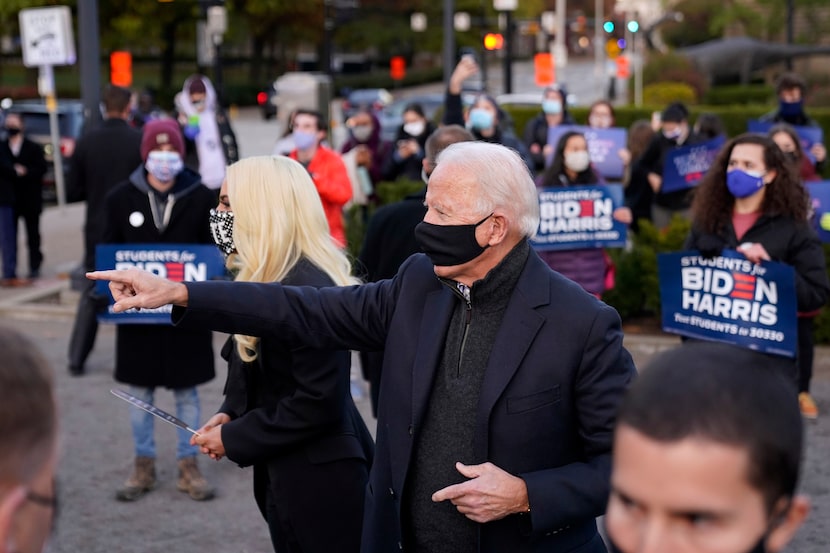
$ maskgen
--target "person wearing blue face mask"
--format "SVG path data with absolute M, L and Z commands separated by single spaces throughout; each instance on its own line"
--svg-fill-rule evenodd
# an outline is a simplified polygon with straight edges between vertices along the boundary
M 526 123 L 523 135 L 523 141 L 529 152 L 534 171 L 539 174 L 544 170 L 547 162 L 551 160 L 556 144 L 548 144 L 549 128 L 561 125 L 574 125 L 575 121 L 567 110 L 566 93 L 560 86 L 545 87 L 541 105 L 542 111 Z
M 475 99 L 465 117 L 462 105 L 461 94 L 464 81 L 477 74 L 479 70 L 476 60 L 469 56 L 463 56 L 457 65 L 450 78 L 448 89 L 445 95 L 443 125 L 457 124 L 468 128 L 477 140 L 504 145 L 517 151 L 525 162 L 529 169 L 533 172 L 533 163 L 525 144 L 515 135 L 507 115 L 498 105 L 494 98 L 485 93 L 480 93 Z
M 753 263 L 768 260 L 790 264 L 795 270 L 797 311 L 802 312 L 814 311 L 822 307 L 830 296 L 830 288 L 822 245 L 808 220 L 809 196 L 796 171 L 777 144 L 769 136 L 746 133 L 727 143 L 710 169 L 695 190 L 692 208 L 692 229 L 685 243 L 685 249 L 699 250 L 704 257 L 716 256 L 725 248 L 737 250 Z M 792 374 L 794 381 L 797 370 L 793 361 Z
M 174 119 L 158 119 L 144 124 L 140 150 L 143 164 L 136 168 L 126 181 L 117 184 L 106 198 L 105 221 L 102 244 L 214 244 L 210 229 L 210 210 L 215 204 L 215 193 L 202 184 L 199 174 L 184 166 L 185 144 L 179 125 Z M 211 331 L 183 331 L 164 324 L 118 324 L 116 332 L 115 380 L 128 386 L 130 392 L 148 403 L 154 403 L 155 390 L 160 387 L 172 389 L 175 398 L 176 416 L 195 429 L 200 423 L 200 402 L 196 386 L 209 381 L 215 376 Z M 153 416 L 137 408 L 131 408 L 130 418 L 134 443 L 134 469 L 114 496 L 120 501 L 136 501 L 156 486 L 155 448 Z M 198 470 L 196 459 L 198 448 L 190 444 L 190 432 L 178 429 L 176 457 L 179 471 L 177 488 L 195 500 L 211 500 L 215 492 Z
M 667 192 L 662 191 L 665 158 L 669 151 L 679 147 L 698 143 L 704 140 L 689 126 L 689 109 L 681 102 L 673 102 L 666 107 L 661 114 L 661 130 L 655 134 L 639 162 L 644 170 L 641 178 L 645 178 L 646 183 L 635 183 L 636 187 L 649 186 L 654 194 L 651 210 L 652 220 L 657 229 L 664 229 L 669 225 L 673 215 L 678 214 L 685 218 L 689 217 L 690 196 L 688 188 Z
M 819 124 L 807 115 L 804 108 L 805 93 L 807 88 L 805 81 L 798 75 L 791 72 L 780 74 L 776 82 L 776 92 L 779 103 L 778 108 L 760 117 L 760 122 L 779 123 L 786 123 L 796 126 L 820 128 Z M 815 159 L 815 170 L 820 173 L 826 160 L 827 152 L 823 143 L 815 143 L 810 147 L 810 152 Z

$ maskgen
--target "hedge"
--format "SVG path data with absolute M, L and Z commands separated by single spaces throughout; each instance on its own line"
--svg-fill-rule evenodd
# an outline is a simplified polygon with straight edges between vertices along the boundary
M 630 245 L 623 249 L 607 250 L 616 267 L 616 286 L 603 295 L 603 300 L 617 309 L 623 321 L 645 317 L 651 318 L 660 323 L 659 284 L 657 274 L 657 255 L 664 252 L 679 251 L 690 229 L 689 222 L 676 216 L 665 231 L 660 232 L 647 221 L 641 221 L 639 234 L 630 233 Z M 708 112 L 720 115 L 730 135 L 734 136 L 745 131 L 747 119 L 758 117 L 769 110 L 759 106 L 690 106 L 692 122 L 699 113 Z M 376 208 L 354 206 L 346 213 L 349 253 L 356 258 L 363 240 L 366 222 Z M 397 201 L 424 185 L 418 181 L 379 182 L 377 189 L 380 205 Z M 616 108 L 617 124 L 626 127 L 638 119 L 650 119 L 652 111 L 662 109 L 659 105 L 638 108 L 632 107 Z M 830 310 L 824 309 L 816 320 L 815 338 L 817 344 L 830 344 Z M 522 131 L 527 121 L 538 113 L 537 109 L 504 107 L 513 119 L 518 133 Z M 830 128 L 830 108 L 817 108 L 810 110 L 810 115 L 825 128 Z M 588 108 L 578 107 L 570 110 L 577 122 L 584 122 L 587 118 Z M 825 248 L 825 256 L 830 272 L 830 243 Z M 830 178 L 829 171 L 825 169 L 825 176 Z

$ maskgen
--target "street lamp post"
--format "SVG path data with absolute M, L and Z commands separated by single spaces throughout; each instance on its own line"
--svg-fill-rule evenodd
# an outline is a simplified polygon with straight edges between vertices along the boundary
M 512 12 L 516 10 L 518 6 L 518 0 L 493 0 L 495 10 L 504 12 L 505 16 L 504 45 L 504 74 L 504 93 L 512 93 L 512 37 L 513 29 Z

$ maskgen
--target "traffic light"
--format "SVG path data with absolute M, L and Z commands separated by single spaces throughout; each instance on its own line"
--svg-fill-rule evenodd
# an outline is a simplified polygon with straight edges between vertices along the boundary
M 487 33 L 484 37 L 484 46 L 486 50 L 499 50 L 503 47 L 504 41 L 503 35 L 499 33 Z
M 639 24 L 637 20 L 632 20 L 627 23 L 627 28 L 629 32 L 634 33 L 638 32 L 639 28 Z
M 614 22 L 609 20 L 610 21 L 605 21 L 603 24 L 603 28 L 605 32 L 610 34 L 614 32 L 615 28 L 615 26 Z

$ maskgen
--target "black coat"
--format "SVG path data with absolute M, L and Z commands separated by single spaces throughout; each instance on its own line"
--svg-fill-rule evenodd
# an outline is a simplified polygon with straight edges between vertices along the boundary
M 478 546 L 480 553 L 606 552 L 596 528 L 595 518 L 604 512 L 609 490 L 613 425 L 619 402 L 635 371 L 630 355 L 623 347 L 618 313 L 550 269 L 531 251 L 505 312 L 487 364 L 473 424 L 475 458 L 485 459 L 525 480 L 532 512 L 480 525 Z M 280 338 L 302 346 L 386 351 L 378 415 L 377 447 L 366 498 L 362 552 L 385 553 L 398 550 L 403 538 L 405 486 L 452 315 L 460 300 L 455 292 L 435 278 L 433 265 L 427 257 L 419 253 L 407 260 L 393 279 L 359 286 L 315 289 L 271 284 L 212 282 L 187 283 L 189 302 L 186 309 L 173 307 L 173 324 Z
M 133 243 L 182 243 L 213 244 L 209 228 L 209 210 L 215 207 L 215 194 L 202 185 L 196 173 L 186 170 L 179 175 L 173 189 L 175 200 L 167 227 L 162 233 L 157 229 L 151 211 L 145 170 L 139 166 L 127 180 L 116 186 L 105 199 L 106 223 L 102 243 L 128 244 Z M 117 329 L 115 379 L 120 382 L 143 387 L 161 386 L 174 389 L 194 386 L 211 380 L 215 375 L 211 332 L 207 330 L 182 330 L 168 325 L 122 324 Z
M 402 264 L 410 255 L 420 252 L 420 248 L 415 239 L 414 227 L 423 220 L 426 210 L 424 204 L 426 188 L 407 196 L 400 201 L 383 206 L 374 213 L 369 221 L 359 259 L 366 272 L 365 279 L 372 282 L 393 277 Z
M 229 339 L 221 353 L 229 362 L 224 402 L 219 411 L 227 414 L 234 420 L 222 426 L 222 441 L 229 459 L 243 466 L 254 465 L 254 494 L 261 512 L 267 521 L 266 498 L 270 487 L 270 499 L 280 512 L 279 533 L 294 535 L 304 551 L 339 551 L 356 553 L 359 549 L 365 488 L 374 450 L 372 438 L 350 395 L 350 353 L 346 350 L 317 349 L 292 346 L 272 336 L 258 342 L 258 359 L 247 364 L 239 357 L 235 341 Z M 332 286 L 331 278 L 310 263 L 302 259 L 282 282 L 295 285 Z
M 33 141 L 24 138 L 18 156 L 14 155 L 7 140 L 0 143 L 0 159 L 7 160 L 12 164 L 12 171 L 14 164 L 20 164 L 26 167 L 27 173 L 19 177 L 16 172 L 9 174 L 5 169 L 0 179 L 5 180 L 9 176 L 13 191 L 15 212 L 21 214 L 36 214 L 41 212 L 43 203 L 42 195 L 42 180 L 47 168 L 42 147 Z
M 104 121 L 100 127 L 82 136 L 77 142 L 71 161 L 71 168 L 67 185 L 67 196 L 70 201 L 86 201 L 86 213 L 84 229 L 85 239 L 85 252 L 84 265 L 86 269 L 93 270 L 95 265 L 95 246 L 102 241 L 106 218 L 105 205 L 105 198 L 115 185 L 128 179 L 130 175 L 142 162 L 140 152 L 141 132 L 130 127 L 127 122 L 119 118 L 109 118 Z
M 794 267 L 795 273 L 797 308 L 799 312 L 809 312 L 818 309 L 824 305 L 830 295 L 830 288 L 822 245 L 815 232 L 807 222 L 797 222 L 788 217 L 763 215 L 749 228 L 739 241 L 730 220 L 721 234 L 702 233 L 694 224 L 685 244 L 685 248 L 697 250 L 706 256 L 719 255 L 724 248 L 735 249 L 740 243 L 751 242 L 762 244 L 773 261 L 785 263 Z

